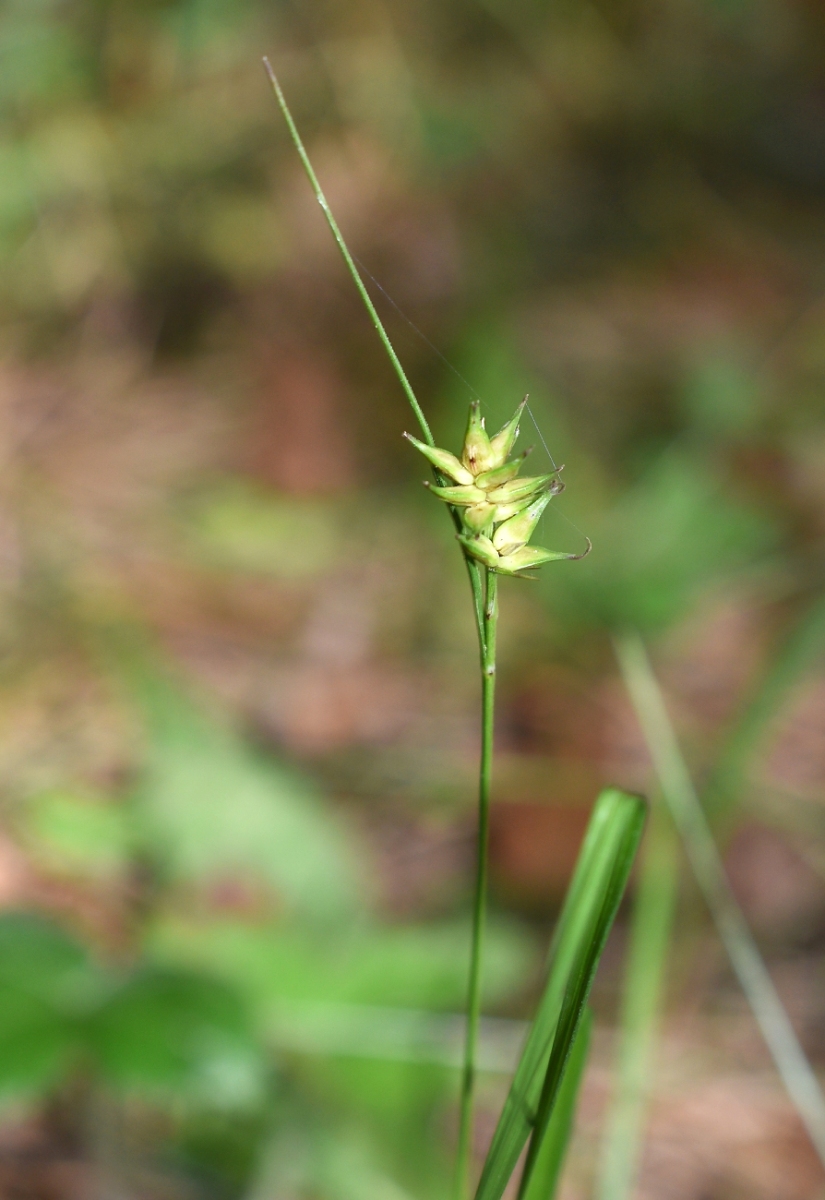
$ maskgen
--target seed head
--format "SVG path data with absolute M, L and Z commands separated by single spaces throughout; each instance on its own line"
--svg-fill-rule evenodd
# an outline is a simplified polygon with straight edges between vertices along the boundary
M 508 575 L 517 575 L 550 561 L 583 558 L 592 549 L 588 538 L 585 554 L 575 555 L 528 546 L 529 541 L 543 512 L 550 500 L 565 489 L 559 476 L 562 466 L 552 473 L 531 477 L 517 478 L 529 450 L 513 459 L 509 457 L 518 434 L 519 422 L 527 401 L 526 396 L 511 420 L 491 439 L 486 432 L 478 401 L 471 402 L 461 459 L 444 449 L 429 446 L 408 434 L 404 435 L 452 485 L 425 484 L 434 495 L 461 513 L 462 532 L 458 536 L 465 553 L 489 569 Z

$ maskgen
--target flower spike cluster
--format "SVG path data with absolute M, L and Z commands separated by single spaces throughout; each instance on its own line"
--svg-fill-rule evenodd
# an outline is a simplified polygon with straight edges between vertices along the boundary
M 578 556 L 527 545 L 549 500 L 565 489 L 559 475 L 561 467 L 550 474 L 518 478 L 529 449 L 511 460 L 510 455 L 518 435 L 520 419 L 527 403 L 526 396 L 511 420 L 492 438 L 486 432 L 478 400 L 471 403 L 461 459 L 445 449 L 430 446 L 407 434 L 403 434 L 451 484 L 443 486 L 425 483 L 431 492 L 461 513 L 462 531 L 458 536 L 465 552 L 488 568 L 502 574 L 515 576 L 551 561 L 583 558 L 591 548 L 589 540 L 584 554 Z

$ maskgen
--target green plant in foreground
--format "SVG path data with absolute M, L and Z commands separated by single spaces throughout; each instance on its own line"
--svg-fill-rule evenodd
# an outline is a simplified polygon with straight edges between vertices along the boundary
M 533 477 L 517 477 L 528 451 L 513 459 L 509 458 L 518 435 L 520 419 L 527 402 L 526 396 L 511 420 L 493 437 L 488 436 L 478 401 L 471 402 L 461 458 L 405 434 L 440 474 L 454 482 L 449 486 L 425 485 L 457 513 L 458 539 L 470 564 L 479 563 L 484 567 L 483 619 L 479 628 L 482 680 L 482 736 L 480 772 L 478 846 L 468 1000 L 467 1027 L 458 1144 L 457 1188 L 460 1195 L 466 1192 L 469 1172 L 473 1105 L 481 995 L 481 974 L 486 902 L 489 812 L 492 758 L 498 605 L 497 574 L 514 576 L 551 561 L 584 557 L 527 545 L 548 502 L 564 489 L 557 472 Z
M 548 501 L 563 489 L 557 471 L 542 476 L 517 478 L 526 454 L 510 460 L 526 399 L 499 433 L 490 438 L 476 402 L 472 403 L 461 458 L 436 446 L 430 427 L 369 295 L 323 193 L 274 72 L 266 58 L 264 63 L 291 137 L 335 241 L 424 435 L 424 441 L 406 435 L 432 464 L 437 480 L 429 489 L 449 506 L 470 577 L 480 650 L 482 703 L 478 833 L 464 1062 L 462 1078 L 456 1176 L 456 1200 L 463 1200 L 469 1192 L 474 1090 L 481 1001 L 481 969 L 485 931 L 490 792 L 492 763 L 499 574 L 515 576 L 553 560 L 583 558 L 527 545 Z M 527 1151 L 518 1200 L 549 1200 L 554 1193 L 571 1127 L 577 1089 L 586 1054 L 587 1029 L 586 1006 L 596 969 L 629 875 L 644 825 L 645 805 L 641 798 L 608 788 L 597 801 L 553 941 L 548 980 L 481 1174 L 476 1200 L 500 1200 L 525 1145 Z

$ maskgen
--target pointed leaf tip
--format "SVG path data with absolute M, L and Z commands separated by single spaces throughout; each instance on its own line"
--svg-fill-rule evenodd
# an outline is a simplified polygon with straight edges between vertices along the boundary
M 473 485 L 473 475 L 452 453 L 439 447 L 431 446 L 406 432 L 402 435 L 428 459 L 436 469 L 460 485 Z
M 519 432 L 519 426 L 522 415 L 528 399 L 526 395 L 519 405 L 514 415 L 491 440 L 491 448 L 493 459 L 493 468 L 503 465 L 508 458 Z
M 552 498 L 552 492 L 548 489 L 517 515 L 502 523 L 498 528 L 493 539 L 494 545 L 501 555 L 505 556 L 513 553 L 529 541 L 542 514 Z

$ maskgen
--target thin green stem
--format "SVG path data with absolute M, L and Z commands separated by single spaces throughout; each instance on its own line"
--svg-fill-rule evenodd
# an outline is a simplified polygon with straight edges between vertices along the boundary
M 631 633 L 615 639 L 617 658 L 662 790 L 698 884 L 704 896 L 722 942 L 787 1091 L 823 1164 L 825 1164 L 825 1098 L 814 1070 L 806 1056 L 726 875 L 724 865 L 680 748 L 661 691 L 640 635 Z
M 472 1123 L 472 1110 L 480 1013 L 481 969 L 484 935 L 487 881 L 487 849 L 489 837 L 489 801 L 492 764 L 497 606 L 497 575 L 485 570 L 486 587 L 482 587 L 482 571 L 474 560 L 464 553 L 472 593 L 482 668 L 482 740 L 479 800 L 478 856 L 472 939 L 467 1029 L 462 1092 L 458 1161 L 458 1190 L 461 1197 L 468 1193 Z M 427 442 L 431 446 L 435 445 L 433 435 L 409 381 L 341 233 L 311 163 L 277 78 L 268 60 L 265 56 L 263 62 L 290 135 L 316 198 L 323 212 L 335 242 Z M 462 529 L 460 514 L 451 508 L 451 515 L 458 533 Z M 437 482 L 444 482 L 436 471 Z
M 292 140 L 315 195 L 350 274 L 386 352 L 397 377 L 412 408 L 427 443 L 431 446 L 435 445 L 433 435 L 409 381 L 345 242 L 315 173 L 279 83 L 268 59 L 264 56 L 263 63 L 285 120 Z
M 468 573 L 473 599 L 474 610 L 481 657 L 484 657 L 487 639 L 486 623 L 484 613 L 484 594 L 482 582 L 482 572 L 479 566 L 468 554 L 464 553 L 464 560 Z M 450 510 L 458 531 L 461 532 L 461 518 L 454 510 Z
M 434 437 L 407 376 L 372 301 L 336 221 L 316 175 L 277 78 L 268 59 L 264 56 L 263 63 L 292 140 L 316 198 L 323 212 L 335 242 L 404 392 L 409 402 L 428 445 L 435 446 Z M 484 640 L 483 596 L 480 568 L 466 553 L 464 557 L 472 592 L 478 636 L 482 645 Z M 457 532 L 461 533 L 461 519 L 456 510 L 450 509 Z M 443 484 L 444 480 L 435 472 L 437 482 Z
M 480 651 L 482 696 L 481 751 L 480 761 L 476 875 L 474 898 L 464 1062 L 460 1102 L 460 1116 L 456 1176 L 456 1200 L 466 1200 L 469 1192 L 477 1050 L 481 1010 L 481 991 L 488 875 L 489 816 L 493 750 L 497 620 L 498 616 L 497 573 L 485 569 L 486 593 Z

